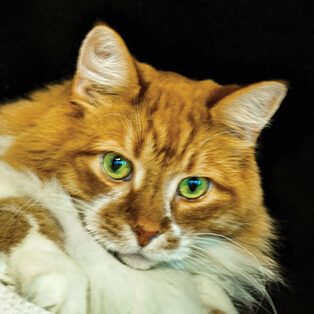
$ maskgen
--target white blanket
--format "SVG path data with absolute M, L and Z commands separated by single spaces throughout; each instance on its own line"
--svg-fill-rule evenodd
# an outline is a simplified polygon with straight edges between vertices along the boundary
M 1 283 L 0 284 L 0 314 L 46 314 L 50 313 L 42 309 L 27 301 L 17 294 L 12 291 L 11 290 L 11 289 Z

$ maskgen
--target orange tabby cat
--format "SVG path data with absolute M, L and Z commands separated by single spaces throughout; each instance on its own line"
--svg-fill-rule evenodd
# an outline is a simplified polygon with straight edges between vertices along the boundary
M 105 25 L 97 25 L 87 36 L 81 45 L 75 78 L 31 94 L 29 98 L 10 103 L 0 108 L 0 260 L 6 264 L 7 273 L 0 278 L 9 278 L 22 296 L 55 313 L 172 313 L 238 313 L 237 304 L 242 303 L 249 309 L 254 305 L 256 296 L 267 297 L 266 282 L 279 280 L 276 263 L 272 258 L 271 241 L 274 237 L 272 222 L 264 206 L 259 175 L 254 155 L 257 137 L 279 106 L 287 91 L 285 83 L 277 81 L 267 81 L 243 87 L 235 85 L 222 86 L 210 80 L 193 81 L 175 73 L 159 71 L 134 59 L 118 34 Z

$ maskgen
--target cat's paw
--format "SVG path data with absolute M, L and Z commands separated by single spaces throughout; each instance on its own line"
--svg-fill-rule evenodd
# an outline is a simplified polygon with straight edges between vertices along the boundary
M 12 290 L 14 286 L 14 282 L 12 278 L 10 277 L 7 262 L 7 258 L 5 254 L 1 252 L 0 253 L 0 283 L 12 288 Z
M 76 272 L 70 273 L 63 273 L 55 272 L 53 273 L 41 274 L 32 279 L 28 284 L 24 285 L 23 290 L 23 296 L 33 303 L 53 313 L 64 314 L 87 314 L 87 294 L 88 282 L 86 277 L 81 273 Z

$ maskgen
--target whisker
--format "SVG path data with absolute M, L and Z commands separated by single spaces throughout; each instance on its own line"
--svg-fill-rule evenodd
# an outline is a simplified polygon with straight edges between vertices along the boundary
M 271 279 L 274 275 L 271 269 L 267 268 L 258 258 L 244 246 L 232 239 L 223 235 L 210 232 L 201 233 L 191 236 L 184 235 L 184 239 L 192 240 L 194 244 L 191 247 L 192 251 L 191 256 L 187 257 L 193 262 L 188 267 L 204 267 L 204 269 L 199 269 L 200 273 L 207 275 L 211 272 L 217 275 L 224 276 L 228 279 L 234 280 L 234 276 L 242 281 L 240 288 L 245 295 L 244 296 L 252 305 L 261 307 L 263 299 L 266 299 L 274 314 L 277 314 L 275 306 L 266 289 L 265 285 L 267 281 L 267 277 Z M 235 253 L 239 255 L 240 260 L 236 262 L 221 259 L 215 252 L 211 253 L 211 248 L 220 245 L 221 246 L 224 242 L 225 247 L 228 244 L 232 250 L 236 249 Z M 258 301 L 247 291 L 246 285 L 248 285 L 261 296 Z M 235 285 L 239 288 L 239 282 Z M 202 247 L 206 244 L 206 248 Z M 240 264 L 244 262 L 244 265 Z

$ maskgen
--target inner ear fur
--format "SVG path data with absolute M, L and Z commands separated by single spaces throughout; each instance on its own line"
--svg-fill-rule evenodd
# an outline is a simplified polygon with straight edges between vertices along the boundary
M 279 107 L 287 92 L 287 83 L 279 81 L 265 81 L 244 87 L 226 96 L 216 104 L 212 110 L 212 116 L 214 121 L 227 126 L 250 142 L 255 142 L 262 129 L 265 127 Z
M 89 102 L 93 102 L 93 98 L 100 94 L 119 95 L 126 98 L 134 98 L 139 91 L 138 78 L 133 58 L 129 52 L 127 47 L 120 35 L 108 26 L 103 24 L 99 24 L 92 29 L 86 36 L 81 45 L 77 63 L 77 68 L 73 84 L 72 92 L 74 97 Z

